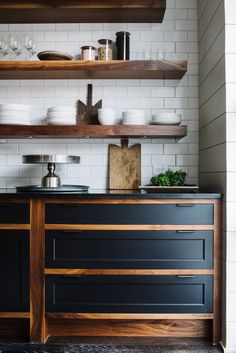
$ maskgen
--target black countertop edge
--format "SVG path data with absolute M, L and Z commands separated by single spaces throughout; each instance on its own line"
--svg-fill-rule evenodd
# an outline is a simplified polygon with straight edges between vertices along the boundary
M 134 190 L 89 190 L 89 192 L 18 192 L 14 189 L 0 189 L 0 198 L 12 198 L 10 197 L 19 198 L 39 198 L 37 199 L 46 198 L 63 198 L 92 199 L 130 199 L 128 198 L 137 199 L 221 199 L 223 194 L 217 193 L 198 192 L 186 193 L 147 193 L 146 191 Z

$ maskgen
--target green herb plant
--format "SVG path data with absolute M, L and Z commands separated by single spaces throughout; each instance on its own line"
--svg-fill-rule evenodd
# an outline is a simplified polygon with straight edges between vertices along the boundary
M 173 171 L 169 169 L 164 173 L 161 173 L 152 177 L 150 180 L 151 185 L 156 186 L 182 186 L 185 184 L 186 174 L 186 173 L 180 170 L 174 171 Z

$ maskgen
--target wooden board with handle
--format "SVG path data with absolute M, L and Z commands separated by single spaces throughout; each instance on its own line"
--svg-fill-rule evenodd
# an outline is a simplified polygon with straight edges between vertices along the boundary
M 102 100 L 99 100 L 93 107 L 92 103 L 92 99 L 93 89 L 92 84 L 88 84 L 88 86 L 87 105 L 85 104 L 80 100 L 78 100 L 77 106 L 78 110 L 77 119 L 77 124 L 84 125 L 99 125 L 98 118 L 98 109 L 102 108 Z
M 128 140 L 126 139 L 122 141 L 122 146 L 113 145 L 109 145 L 109 189 L 137 189 L 141 182 L 141 144 L 136 144 L 128 148 Z

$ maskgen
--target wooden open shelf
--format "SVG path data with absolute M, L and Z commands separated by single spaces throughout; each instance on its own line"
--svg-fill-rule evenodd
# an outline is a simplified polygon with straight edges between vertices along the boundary
M 81 0 L 23 0 L 0 0 L 0 23 L 79 23 L 77 22 L 86 23 L 93 22 L 97 23 L 108 22 L 121 23 L 134 22 L 151 23 L 149 22 L 157 23 L 162 22 L 166 8 L 166 0 Z
M 34 138 L 82 138 L 86 137 L 97 138 L 130 138 L 134 137 L 169 138 L 181 138 L 187 135 L 187 128 L 184 124 L 180 126 L 174 125 L 135 125 L 78 125 L 74 126 L 46 125 L 29 126 L 23 125 L 0 125 L 0 137 L 17 138 L 33 137 Z
M 136 61 L 122 61 L 118 60 L 106 61 L 84 61 L 80 60 L 64 61 L 53 61 L 0 61 L 0 79 L 181 79 L 187 71 L 187 61 L 162 61 L 156 60 L 144 61 L 140 60 Z

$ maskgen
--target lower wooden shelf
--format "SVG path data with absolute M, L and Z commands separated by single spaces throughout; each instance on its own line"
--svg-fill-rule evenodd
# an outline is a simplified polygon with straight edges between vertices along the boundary
M 184 138 L 187 134 L 187 126 L 183 125 L 76 125 L 72 126 L 66 125 L 0 125 L 0 137 L 15 138 L 15 137 L 22 138 L 30 137 L 35 138 L 54 138 L 52 137 L 61 138 L 112 138 L 138 138 L 144 137 L 159 138 Z

